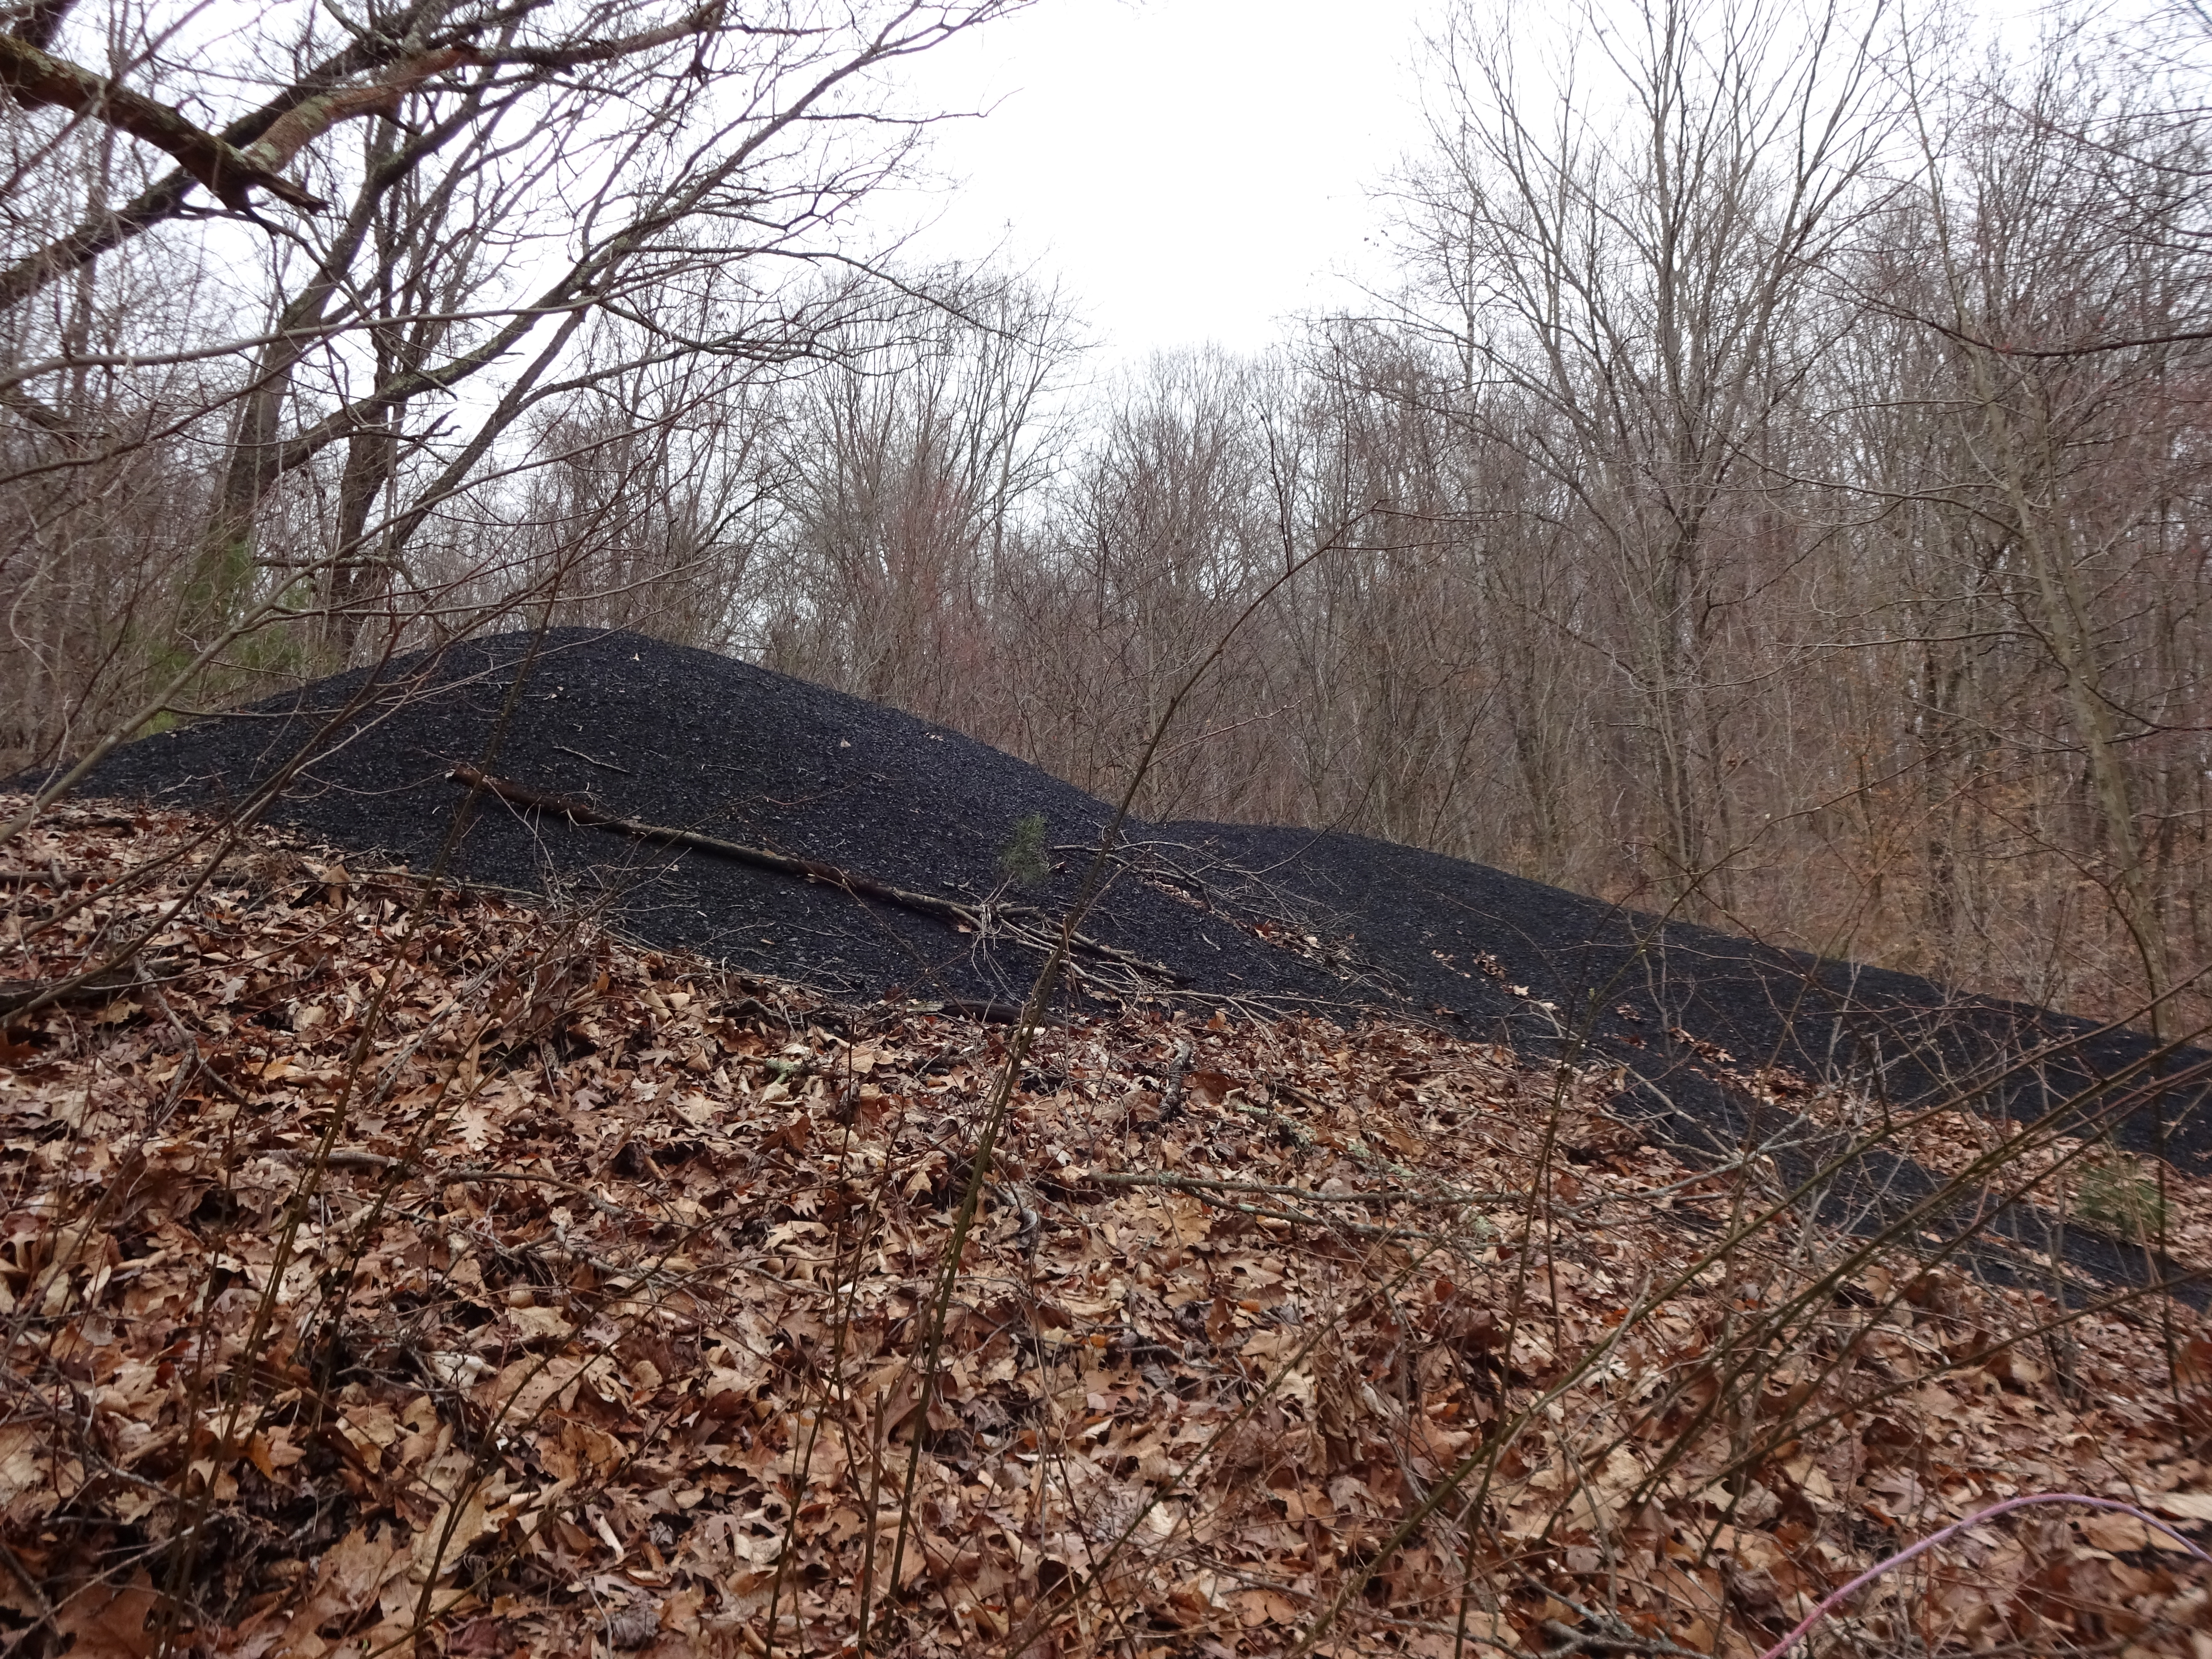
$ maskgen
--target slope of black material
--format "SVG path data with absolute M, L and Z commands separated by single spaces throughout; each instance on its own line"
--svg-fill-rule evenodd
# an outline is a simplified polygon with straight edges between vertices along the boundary
M 2187 1048 L 2161 1055 L 2148 1037 L 2046 1009 L 1960 995 L 1917 976 L 1778 949 L 1691 923 L 1670 922 L 1466 862 L 1352 836 L 1267 828 L 1171 823 L 1153 833 L 1207 854 L 1224 903 L 1238 904 L 1240 881 L 1253 893 L 1286 889 L 1335 912 L 1407 1003 L 1499 1024 L 1518 1047 L 1556 1040 L 1560 1027 L 1573 1030 L 1592 1056 L 1628 1066 L 1656 1101 L 1719 1064 L 1747 1071 L 1780 1066 L 1808 1079 L 1847 1079 L 1892 1102 L 1923 1102 L 1950 1094 L 2029 1120 L 2066 1101 L 2139 1151 L 2159 1147 L 2193 1171 L 2212 1167 L 2212 1113 L 2206 1110 L 2211 1054 Z
M 531 637 L 508 635 L 396 661 L 374 678 L 362 672 L 124 747 L 95 770 L 81 792 L 214 805 L 245 799 L 309 747 L 313 753 L 267 814 L 334 842 L 426 867 L 436 858 L 469 792 L 447 776 L 461 762 L 541 791 L 584 799 L 608 812 L 827 863 L 918 890 L 973 902 L 1002 886 L 998 866 L 1024 817 L 1042 817 L 1049 848 L 1094 843 L 1108 809 L 1031 766 L 913 717 L 720 656 L 629 635 L 575 629 L 546 635 L 517 690 Z M 574 898 L 608 895 L 622 926 L 647 940 L 851 994 L 1019 995 L 1034 963 L 1020 948 L 963 937 L 930 919 L 726 860 L 659 847 L 483 797 L 447 869 L 460 878 L 526 890 L 557 887 Z M 1120 881 L 1088 931 L 1143 957 L 1169 959 L 1199 983 L 1332 1008 L 1347 1000 L 1336 979 L 1231 927 L 1199 926 L 1177 896 L 1142 882 Z M 1047 882 L 1012 896 L 1048 911 L 1074 895 L 1083 858 L 1060 850 Z
M 1489 1030 L 1516 1048 L 1620 1064 L 1639 1085 L 1626 1094 L 1675 1145 L 1717 1158 L 1753 1142 L 1771 1146 L 1788 1184 L 1810 1183 L 1838 1151 L 1833 1139 L 1742 1086 L 1743 1074 L 1778 1068 L 1808 1081 L 1844 1080 L 1900 1105 L 1944 1099 L 2031 1121 L 2059 1106 L 2136 1150 L 2160 1150 L 2191 1171 L 2212 1167 L 2206 1052 L 2188 1047 L 2164 1053 L 2144 1035 L 2028 1006 L 1960 996 L 1916 976 L 1779 950 L 1691 923 L 1668 922 L 1486 867 L 1354 836 L 1275 828 L 1172 823 L 1146 832 L 1206 898 L 1229 911 L 1296 893 L 1316 926 L 1347 942 L 1403 1005 L 1443 1015 L 1476 1035 Z M 2146 1284 L 2173 1278 L 2173 1266 L 2074 1227 L 2035 1206 L 2014 1202 L 1984 1215 L 1962 1204 L 1915 1224 L 1926 1238 L 1997 1237 L 2033 1253 L 2058 1255 L 2107 1285 Z M 1873 1233 L 1932 1200 L 1942 1183 L 1921 1167 L 1876 1146 L 1816 1183 L 1814 1204 L 1825 1220 Z M 2024 1277 L 2019 1258 L 1977 1244 L 1966 1253 L 1980 1271 L 2005 1282 Z M 2196 1306 L 2212 1302 L 2212 1287 L 2192 1283 L 2178 1292 Z
M 2147 1039 L 2041 1010 L 1956 997 L 1924 980 L 1780 951 L 1695 926 L 1667 923 L 1493 870 L 1355 836 L 1240 826 L 1132 823 L 1128 850 L 1087 931 L 1178 972 L 1194 990 L 1270 1007 L 1345 1012 L 1362 1006 L 1440 1020 L 1463 1032 L 1624 1064 L 1677 1140 L 1737 1146 L 1759 1111 L 1730 1074 L 1778 1065 L 1814 1078 L 1850 1074 L 1900 1103 L 1969 1089 L 1978 1104 L 2033 1117 L 2063 1099 L 2112 1115 L 2125 1142 L 2163 1146 L 2188 1168 L 2212 1165 L 2203 1051 L 2154 1056 Z M 94 771 L 82 792 L 214 806 L 247 797 L 309 752 L 266 815 L 338 844 L 428 867 L 469 794 L 447 774 L 459 763 L 621 816 L 770 848 L 969 902 L 1000 890 L 1000 860 L 1024 816 L 1044 818 L 1054 873 L 1020 900 L 1048 909 L 1069 898 L 1108 808 L 1023 762 L 907 715 L 730 659 L 629 635 L 576 629 L 480 640 L 349 676 L 125 747 Z M 623 928 L 646 939 L 853 995 L 1019 996 L 1036 959 L 1017 943 L 963 935 L 929 917 L 708 854 L 673 850 L 482 796 L 447 867 L 463 878 L 607 901 Z M 1909 1191 L 1926 1178 L 1885 1164 L 1881 1186 Z M 2095 1269 L 2109 1280 L 2141 1274 L 2114 1250 Z

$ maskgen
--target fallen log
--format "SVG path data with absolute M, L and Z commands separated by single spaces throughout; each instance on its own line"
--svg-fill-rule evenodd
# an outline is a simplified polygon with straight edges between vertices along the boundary
M 13 1014 L 35 1003 L 44 1006 L 85 1006 L 106 1005 L 129 993 L 142 981 L 137 967 L 127 963 L 76 978 L 54 981 L 0 980 L 0 1015 Z
M 456 765 L 448 775 L 453 780 L 480 788 L 521 806 L 558 812 L 575 823 L 717 854 L 799 879 L 835 886 L 941 920 L 974 927 L 981 927 L 977 916 L 965 907 L 935 896 L 912 891 L 834 866 L 671 827 L 654 825 L 605 812 L 580 799 L 540 791 L 483 773 L 472 766 Z
M 796 879 L 836 887 L 857 896 L 873 899 L 969 931 L 983 933 L 986 921 L 978 911 L 936 896 L 916 892 L 860 872 L 668 826 L 655 825 L 605 812 L 580 799 L 534 789 L 463 763 L 451 768 L 447 777 L 526 808 L 558 812 L 579 825 L 599 828 L 737 860 Z M 1082 952 L 1130 966 L 1180 986 L 1188 981 L 1172 969 L 1078 933 L 1072 945 Z M 1049 922 L 1050 919 L 1024 907 L 1018 913 Z

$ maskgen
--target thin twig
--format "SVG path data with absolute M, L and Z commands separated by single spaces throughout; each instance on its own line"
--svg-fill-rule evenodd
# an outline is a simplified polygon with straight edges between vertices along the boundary
M 1243 1182 L 1212 1177 L 1139 1173 L 1093 1172 L 1084 1178 L 1101 1185 L 1169 1188 L 1199 1194 L 1207 1191 L 1237 1193 L 1258 1196 L 1290 1197 L 1316 1202 L 1383 1206 L 1403 1204 L 1428 1207 L 1460 1208 L 1480 1203 L 1510 1203 L 1525 1195 L 1487 1193 L 1455 1195 L 1396 1189 L 1330 1194 L 1302 1188 Z
M 2033 1505 L 2067 1504 L 2128 1514 L 2168 1536 L 2201 1562 L 2212 1565 L 2212 1556 L 2165 1522 L 2128 1503 L 2081 1494 L 2045 1492 L 2018 1496 L 1989 1507 L 1945 1527 L 1872 1566 L 1825 1597 L 1780 1640 L 1760 1655 L 1759 1659 L 1779 1659 L 1833 1609 L 1866 1585 L 1966 1529 L 2008 1512 Z
M 593 766 L 627 776 L 635 777 L 635 773 L 627 769 L 600 760 L 583 752 L 564 745 L 556 744 L 553 745 L 558 751 L 582 760 Z

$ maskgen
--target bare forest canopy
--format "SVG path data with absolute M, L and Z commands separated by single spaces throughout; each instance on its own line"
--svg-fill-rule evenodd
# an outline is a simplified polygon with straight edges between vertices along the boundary
M 1110 379 L 1087 368 L 1079 305 L 1035 273 L 913 268 L 850 228 L 868 192 L 907 168 L 937 112 L 902 106 L 896 64 L 1012 8 L 1006 0 L 948 5 L 409 0 L 222 16 L 149 0 L 40 0 L 0 35 L 8 152 L 0 241 L 0 771 L 88 759 L 152 727 L 478 631 L 609 625 L 737 655 L 955 727 L 1112 799 L 1173 690 L 1224 641 L 1137 795 L 1139 815 L 1343 828 L 1797 947 L 2186 1036 L 2204 1026 L 2212 641 L 2207 632 L 2208 118 L 2196 21 L 1990 42 L 1885 10 L 1647 0 L 1520 39 L 1473 5 L 1444 21 L 1418 70 L 1434 142 L 1382 186 L 1401 274 L 1358 313 L 1307 319 L 1261 358 L 1186 354 Z

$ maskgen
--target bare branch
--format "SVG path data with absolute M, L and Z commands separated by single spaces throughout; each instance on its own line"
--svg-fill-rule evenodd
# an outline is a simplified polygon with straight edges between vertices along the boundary
M 52 105 L 109 125 L 174 156 L 194 179 L 236 211 L 248 208 L 250 188 L 259 187 L 305 210 L 320 210 L 328 204 L 189 120 L 178 111 L 44 52 L 14 33 L 0 34 L 0 84 L 27 106 Z

